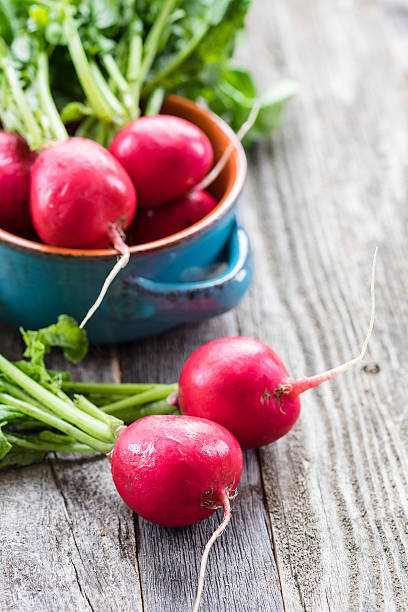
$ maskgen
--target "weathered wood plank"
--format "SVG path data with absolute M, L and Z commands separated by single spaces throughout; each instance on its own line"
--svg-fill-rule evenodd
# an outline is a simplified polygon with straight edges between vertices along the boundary
M 234 500 L 231 525 L 215 546 L 210 558 L 202 606 L 204 610 L 219 612 L 228 610 L 243 611 L 277 611 L 283 609 L 268 520 L 263 501 L 263 493 L 257 456 L 254 452 L 246 453 L 246 467 L 239 489 L 239 496 Z M 143 519 L 135 517 L 138 527 L 139 564 L 141 573 L 143 597 L 146 609 L 153 612 L 166 612 L 173 609 L 182 612 L 192 609 L 198 576 L 199 561 L 206 541 L 220 521 L 220 512 L 201 524 L 184 529 L 164 529 L 151 524 Z M 177 380 L 182 365 L 189 354 L 203 343 L 219 336 L 237 334 L 237 329 L 233 313 L 202 324 L 186 326 L 153 339 L 122 347 L 120 351 L 123 381 L 152 380 L 168 381 Z
M 133 518 L 131 513 L 121 501 L 113 485 L 107 460 L 99 456 L 58 458 L 50 454 L 45 464 L 0 473 L 0 605 L 0 609 L 20 612 L 97 610 L 103 612 L 114 610 L 137 612 L 142 609 L 139 572 L 137 561 Z M 73 368 L 77 380 L 113 380 L 115 367 L 109 347 L 103 350 L 95 348 L 82 365 Z M 16 334 L 2 329 L 0 351 L 16 358 L 21 355 L 20 344 Z M 53 368 L 66 367 L 67 363 L 55 356 L 51 361 Z M 14 356 L 10 350 L 14 345 Z
M 374 245 L 380 245 L 377 287 L 377 323 L 368 358 L 378 363 L 381 371 L 375 376 L 359 368 L 304 396 L 302 416 L 290 435 L 260 453 L 286 610 L 404 610 L 408 599 L 407 561 L 408 537 L 407 378 L 401 375 L 407 365 L 408 268 L 406 264 L 408 115 L 408 100 L 401 72 L 389 52 L 381 13 L 373 3 L 318 0 L 306 6 L 302 0 L 259 1 L 253 7 L 247 51 L 262 83 L 277 69 L 300 81 L 300 94 L 291 106 L 283 131 L 253 153 L 243 217 L 255 251 L 256 281 L 251 298 L 238 311 L 241 332 L 263 338 L 279 353 L 295 376 L 320 371 L 350 358 L 357 352 L 367 324 L 369 271 Z
M 388 30 L 389 36 L 389 43 L 395 58 L 407 75 L 408 73 L 408 40 L 407 36 L 408 28 L 408 3 L 404 0 L 377 0 L 387 18 L 383 23 Z
M 405 610 L 408 597 L 406 552 L 408 548 L 407 459 L 408 420 L 406 367 L 407 359 L 408 270 L 406 266 L 408 103 L 401 71 L 390 54 L 383 19 L 375 2 L 320 0 L 306 6 L 302 0 L 257 1 L 251 16 L 249 42 L 251 63 L 257 70 L 261 85 L 277 72 L 299 79 L 301 89 L 281 133 L 253 153 L 243 212 L 256 256 L 256 284 L 238 311 L 238 327 L 232 314 L 120 349 L 124 379 L 175 381 L 185 357 L 200 344 L 217 336 L 240 332 L 261 337 L 275 348 L 295 375 L 317 371 L 349 358 L 356 351 L 367 324 L 369 267 L 374 245 L 380 244 L 377 291 L 378 317 L 369 357 L 381 366 L 377 376 L 359 369 L 304 396 L 301 421 L 289 436 L 259 453 L 286 610 Z M 217 518 L 186 530 L 161 530 L 137 518 L 135 542 L 131 515 L 115 494 L 105 460 L 66 461 L 50 458 L 49 463 L 0 475 L 0 610 L 142 610 L 139 567 L 145 611 L 188 610 L 193 599 L 200 552 Z M 276 610 L 282 607 L 256 455 L 248 452 L 247 467 L 229 531 L 218 542 L 211 557 L 202 610 Z M 113 379 L 117 374 L 115 364 L 100 351 L 77 371 L 77 378 Z M 11 356 L 19 345 L 16 335 L 0 330 L 0 350 Z

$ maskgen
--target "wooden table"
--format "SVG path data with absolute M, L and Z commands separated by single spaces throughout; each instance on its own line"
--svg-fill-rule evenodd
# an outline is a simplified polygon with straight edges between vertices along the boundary
M 259 451 L 245 452 L 245 469 L 230 528 L 217 543 L 210 559 L 202 607 L 203 611 L 408 610 L 407 554 L 408 550 L 408 340 L 408 92 L 405 79 L 408 68 L 408 2 L 392 0 L 255 0 L 249 21 L 249 37 L 242 54 L 255 71 L 261 88 L 280 74 L 299 81 L 300 93 L 287 112 L 282 130 L 249 154 L 249 177 L 241 208 L 255 256 L 256 276 L 250 294 L 236 311 L 198 325 L 190 325 L 145 341 L 118 347 L 94 348 L 84 364 L 74 370 L 77 379 L 174 382 L 185 359 L 197 346 L 218 336 L 241 334 L 255 336 L 271 344 L 296 376 L 320 371 L 355 356 L 366 329 L 369 312 L 369 274 L 375 244 L 380 247 L 377 272 L 377 320 L 366 364 L 304 395 L 301 418 L 289 436 Z M 44 464 L 0 474 L 0 611 L 75 611 L 184 612 L 192 608 L 201 549 L 221 517 L 179 531 L 159 528 L 132 514 L 119 499 L 112 484 L 107 461 L 100 457 L 72 459 L 50 456 Z M 1 328 L 0 350 L 12 358 L 20 354 L 18 334 Z

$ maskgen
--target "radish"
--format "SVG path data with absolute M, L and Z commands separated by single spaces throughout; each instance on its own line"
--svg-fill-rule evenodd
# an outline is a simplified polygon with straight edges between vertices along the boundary
M 112 453 L 112 474 L 115 485 L 124 502 L 138 514 L 156 524 L 169 527 L 181 527 L 199 522 L 211 516 L 217 508 L 226 505 L 229 497 L 233 495 L 241 476 L 243 465 L 242 451 L 238 443 L 231 433 L 222 426 L 202 418 L 174 415 L 154 415 L 145 417 L 133 423 L 119 436 Z
M 32 230 L 32 226 L 29 209 L 30 175 L 32 166 L 37 155 L 31 151 L 23 138 L 14 133 L 0 132 L 0 227 L 8 231 L 24 236 Z
M 56 246 L 86 249 L 97 249 L 120 244 L 120 235 L 131 223 L 135 215 L 137 199 L 133 185 L 128 176 L 116 159 L 98 143 L 87 139 L 76 137 L 50 145 L 39 155 L 32 169 L 31 196 L 31 213 L 35 229 L 42 240 L 47 244 Z
M 203 587 L 205 568 L 211 546 L 227 526 L 230 520 L 230 499 L 235 496 L 237 485 L 241 477 L 243 466 L 243 455 L 238 442 L 231 433 L 221 426 L 206 419 L 173 415 L 157 415 L 144 417 L 126 428 L 117 441 L 111 455 L 113 480 L 121 497 L 131 509 L 151 522 L 168 527 L 180 527 L 194 524 L 211 516 L 217 508 L 224 507 L 224 519 L 207 543 L 202 558 L 194 611 L 198 610 Z
M 110 145 L 110 151 L 120 162 L 127 171 L 135 186 L 141 207 L 153 208 L 173 199 L 181 196 L 190 190 L 203 179 L 211 167 L 213 160 L 212 146 L 206 135 L 195 125 L 178 117 L 166 115 L 157 115 L 140 118 L 132 122 L 118 133 Z
M 190 194 L 183 196 L 154 209 L 139 209 L 137 213 L 133 224 L 130 230 L 130 239 L 136 244 L 146 243 L 157 240 L 176 233 L 191 226 L 211 212 L 217 204 L 216 200 L 206 191 L 193 191 Z
M 230 337 L 214 340 L 197 349 L 189 358 L 183 368 L 179 382 L 178 403 L 183 414 L 210 419 L 224 426 L 232 432 L 244 448 L 254 448 L 271 443 L 285 435 L 296 424 L 300 411 L 300 394 L 309 389 L 329 380 L 360 362 L 364 357 L 373 327 L 375 307 L 374 292 L 374 279 L 376 252 L 374 256 L 371 286 L 371 317 L 368 331 L 359 356 L 352 360 L 337 367 L 317 375 L 297 380 L 292 379 L 282 361 L 274 351 L 261 341 L 246 337 Z
M 96 142 L 83 138 L 75 137 L 51 145 L 44 149 L 35 162 L 32 172 L 30 209 L 34 226 L 39 236 L 45 243 L 56 246 L 89 249 L 105 248 L 111 244 L 122 255 L 106 279 L 95 302 L 84 317 L 80 327 L 85 325 L 100 305 L 109 287 L 121 269 L 127 265 L 130 255 L 129 250 L 122 238 L 123 233 L 131 223 L 136 212 L 137 198 L 132 182 L 121 165 L 109 152 Z

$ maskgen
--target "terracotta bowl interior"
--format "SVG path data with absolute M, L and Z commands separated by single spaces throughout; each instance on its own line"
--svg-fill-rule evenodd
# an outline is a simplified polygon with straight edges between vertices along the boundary
M 215 115 L 184 98 L 172 95 L 167 98 L 163 105 L 161 112 L 181 117 L 194 123 L 204 131 L 212 143 L 215 163 L 221 156 L 226 147 L 230 144 L 231 140 L 235 142 L 236 147 L 223 170 L 208 190 L 214 196 L 218 203 L 211 213 L 189 228 L 171 236 L 150 243 L 135 245 L 129 245 L 132 253 L 141 253 L 158 249 L 175 243 L 194 234 L 217 220 L 224 211 L 232 206 L 244 183 L 246 172 L 245 156 L 240 144 L 236 139 L 235 135 L 225 123 Z M 63 255 L 97 257 L 118 255 L 114 249 L 85 250 L 64 248 L 49 246 L 39 242 L 20 237 L 0 229 L 0 240 L 11 243 L 17 246 L 45 253 L 51 253 Z

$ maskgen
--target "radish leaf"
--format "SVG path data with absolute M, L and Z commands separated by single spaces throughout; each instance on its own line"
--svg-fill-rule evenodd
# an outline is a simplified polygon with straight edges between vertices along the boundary
M 38 362 L 43 359 L 44 355 L 49 352 L 52 347 L 59 347 L 63 349 L 64 356 L 69 360 L 76 363 L 84 358 L 88 350 L 88 342 L 86 332 L 78 326 L 77 322 L 71 317 L 67 315 L 60 315 L 56 324 L 53 324 L 48 327 L 35 331 L 30 330 L 26 331 L 22 329 L 20 330 L 27 347 L 24 353 L 24 357 L 28 357 L 34 362 Z
M 4 458 L 9 452 L 12 447 L 12 446 L 8 441 L 6 437 L 2 431 L 2 426 L 6 424 L 3 422 L 4 423 L 0 423 L 0 460 Z

